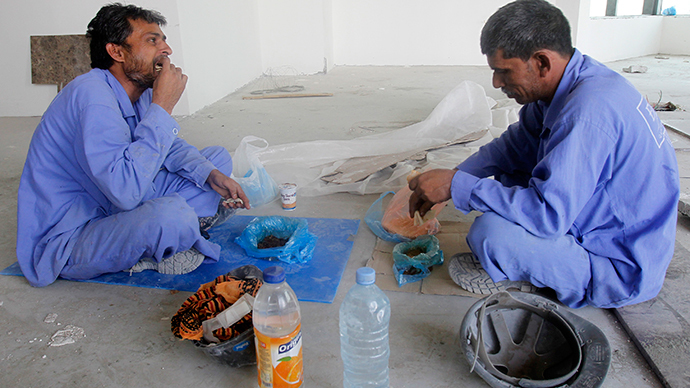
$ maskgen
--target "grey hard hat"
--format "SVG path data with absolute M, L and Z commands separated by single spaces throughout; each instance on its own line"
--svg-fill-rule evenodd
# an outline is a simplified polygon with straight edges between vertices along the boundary
M 599 328 L 556 303 L 538 295 L 519 292 L 499 292 L 480 300 L 471 307 L 463 320 L 460 332 L 461 345 L 472 371 L 476 371 L 490 386 L 498 388 L 520 387 L 531 388 L 572 387 L 600 387 L 607 373 L 611 356 L 608 340 Z

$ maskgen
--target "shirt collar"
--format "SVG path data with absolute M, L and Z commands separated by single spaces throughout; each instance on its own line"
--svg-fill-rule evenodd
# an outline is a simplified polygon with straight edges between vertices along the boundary
M 567 98 L 571 91 L 573 85 L 579 76 L 584 59 L 582 54 L 579 50 L 575 49 L 573 54 L 565 70 L 555 94 L 550 103 L 546 103 L 542 101 L 538 101 L 537 104 L 544 110 L 544 117 L 543 126 L 544 130 L 551 129 L 566 102 Z
M 116 97 L 121 111 L 124 118 L 135 117 L 136 114 L 133 106 L 124 88 L 114 75 L 108 70 L 104 70 L 106 77 L 106 81 L 110 86 L 114 93 Z

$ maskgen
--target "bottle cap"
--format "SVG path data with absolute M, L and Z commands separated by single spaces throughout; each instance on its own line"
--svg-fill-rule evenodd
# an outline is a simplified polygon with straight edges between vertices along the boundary
M 274 266 L 266 268 L 263 273 L 263 278 L 266 283 L 274 284 L 281 283 L 285 280 L 286 276 L 283 268 L 279 266 Z
M 376 274 L 374 269 L 369 267 L 362 267 L 356 270 L 356 282 L 361 285 L 369 285 L 375 283 Z

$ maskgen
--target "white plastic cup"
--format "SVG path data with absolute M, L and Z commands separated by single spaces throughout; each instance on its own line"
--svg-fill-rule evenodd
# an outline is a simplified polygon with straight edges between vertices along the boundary
M 293 183 L 284 183 L 279 186 L 280 193 L 282 205 L 283 209 L 290 211 L 296 209 L 296 195 L 297 185 Z

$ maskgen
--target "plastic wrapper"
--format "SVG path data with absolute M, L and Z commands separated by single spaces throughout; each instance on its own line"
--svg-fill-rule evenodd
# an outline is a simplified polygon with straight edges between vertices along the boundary
M 232 177 L 242 188 L 252 207 L 258 207 L 271 202 L 278 197 L 278 187 L 276 183 L 264 167 L 258 156 L 259 152 L 265 150 L 268 146 L 268 142 L 264 139 L 254 136 L 246 136 L 242 140 L 237 148 L 233 157 L 233 172 Z M 262 148 L 251 143 L 261 142 L 266 143 Z
M 259 158 L 273 178 L 280 182 L 294 182 L 300 187 L 300 195 L 309 196 L 324 195 L 339 192 L 347 192 L 363 194 L 378 193 L 405 186 L 405 178 L 410 171 L 420 166 L 408 161 L 398 163 L 373 174 L 361 181 L 345 184 L 334 184 L 324 182 L 319 178 L 332 173 L 348 159 L 378 155 L 390 155 L 413 151 L 423 151 L 446 145 L 475 132 L 488 131 L 492 121 L 491 105 L 497 102 L 487 98 L 483 88 L 474 82 L 464 81 L 444 97 L 425 120 L 397 130 L 360 137 L 349 140 L 320 140 L 271 146 L 259 152 Z M 453 167 L 463 160 L 466 155 L 453 156 L 447 164 Z
M 383 226 L 381 221 L 384 213 L 382 201 L 388 194 L 396 194 L 392 191 L 389 191 L 382 194 L 370 207 L 365 215 L 364 220 L 367 225 L 375 235 L 385 241 L 400 242 L 410 241 L 410 239 L 387 231 Z
M 415 221 L 409 214 L 409 202 L 412 192 L 407 185 L 405 186 L 396 193 L 386 209 L 383 215 L 381 223 L 384 229 L 388 232 L 402 236 L 408 239 L 412 239 L 424 235 L 432 235 L 438 233 L 440 229 L 440 224 L 436 217 L 441 210 L 446 206 L 447 201 L 434 205 L 428 213 L 424 216 L 425 221 L 419 225 Z
M 424 235 L 412 241 L 399 243 L 393 248 L 393 271 L 399 286 L 409 283 L 421 280 L 430 274 L 432 266 L 443 264 L 443 253 L 440 249 L 439 240 L 434 236 Z
M 316 243 L 317 237 L 308 231 L 308 224 L 306 220 L 279 216 L 266 216 L 264 217 L 258 217 L 251 221 L 243 231 L 241 235 L 236 238 L 235 242 L 242 247 L 249 256 L 257 258 L 269 258 L 274 257 L 281 261 L 291 264 L 296 263 L 305 263 L 311 260 Z M 289 239 L 284 245 L 270 248 L 258 248 L 259 243 L 264 240 L 268 236 L 272 236 L 279 239 Z

